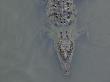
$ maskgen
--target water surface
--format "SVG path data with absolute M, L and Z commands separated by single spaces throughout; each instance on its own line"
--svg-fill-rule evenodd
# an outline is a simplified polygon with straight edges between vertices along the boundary
M 84 33 L 78 38 L 77 43 L 75 54 L 73 57 L 72 66 L 72 75 L 68 79 L 64 79 L 61 70 L 56 54 L 55 50 L 53 46 L 53 40 L 48 36 L 47 25 L 48 27 L 46 20 L 47 22 L 45 11 L 46 1 L 44 0 L 0 0 L 0 82 L 109 82 L 110 80 L 109 75 L 110 77 L 110 54 L 109 56 L 110 50 L 110 27 L 109 29 L 110 23 L 109 24 L 110 18 L 110 4 L 109 6 L 110 1 L 108 0 L 74 0 L 77 4 L 78 8 L 78 17 L 77 28 L 80 29 L 80 28 L 84 29 Z

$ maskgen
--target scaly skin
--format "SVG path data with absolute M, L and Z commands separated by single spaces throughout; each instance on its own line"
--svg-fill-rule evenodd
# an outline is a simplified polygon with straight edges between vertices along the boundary
M 54 40 L 54 46 L 57 52 L 58 57 L 60 61 L 63 71 L 64 69 L 64 74 L 67 75 L 71 74 L 70 73 L 71 66 L 71 62 L 73 54 L 75 47 L 75 41 L 78 36 L 79 36 L 77 32 L 79 31 L 76 28 L 77 14 L 77 10 L 74 3 L 73 4 L 73 0 L 48 0 L 47 9 L 48 23 L 50 25 L 48 31 L 49 36 Z M 72 52 L 70 53 L 66 52 L 69 50 Z M 66 46 L 67 44 L 68 48 L 67 50 Z M 72 46 L 72 48 L 69 48 L 69 46 Z M 60 47 L 63 45 L 64 45 L 64 47 Z M 63 33 L 63 35 L 60 34 Z M 61 52 L 62 50 L 63 52 L 63 53 Z M 68 40 L 67 38 L 68 35 Z
M 50 26 L 49 27 L 51 28 L 48 29 L 49 35 L 53 40 L 57 41 L 57 40 L 59 36 L 60 31 L 61 32 L 68 31 L 70 34 L 71 32 L 72 37 L 74 37 L 74 39 L 75 39 L 77 35 L 76 34 L 77 30 L 75 25 L 77 20 L 77 10 L 75 4 L 74 5 L 73 0 L 51 0 L 47 0 L 48 2 L 47 3 L 47 7 L 46 7 L 48 19 L 48 23 Z M 70 18 L 67 18 L 68 14 L 64 14 L 63 10 L 64 12 L 64 9 L 67 13 L 69 10 L 72 14 L 71 13 Z M 58 17 L 61 17 L 59 18 L 57 18 L 57 19 L 58 20 L 53 20 L 56 19 L 56 17 L 57 16 L 52 14 L 54 13 L 59 13 L 62 15 Z M 71 20 L 71 24 L 69 26 L 70 21 L 66 23 L 63 22 L 62 24 L 60 23 L 64 20 L 62 19 L 65 19 L 65 21 Z M 60 1 L 60 5 L 61 7 L 56 8 L 58 7 L 56 6 L 60 6 L 54 2 L 55 1 L 57 2 Z M 66 3 L 69 2 L 70 1 L 70 5 L 69 3 L 70 6 L 67 6 L 67 5 Z M 55 9 L 58 11 L 53 10 Z M 62 2 L 63 2 L 63 4 L 62 6 Z M 57 23 L 57 25 L 54 24 Z M 62 1 L 64 1 L 66 2 L 64 2 Z M 66 4 L 66 5 L 63 5 L 65 4 Z M 55 5 L 56 7 L 54 7 Z M 61 20 L 59 19 L 61 18 Z

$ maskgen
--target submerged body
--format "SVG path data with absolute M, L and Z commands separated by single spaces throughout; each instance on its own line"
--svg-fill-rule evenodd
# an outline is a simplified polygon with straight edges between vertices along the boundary
M 72 33 L 71 35 L 72 29 L 74 29 L 74 27 L 70 26 L 75 23 L 76 19 L 77 11 L 76 13 L 75 3 L 74 5 L 73 0 L 48 0 L 47 9 L 47 13 L 49 20 L 50 25 L 54 26 L 50 28 L 53 29 L 50 31 L 56 31 L 53 36 L 56 36 L 56 38 L 54 38 L 55 42 L 56 47 L 55 45 L 55 47 L 57 51 L 57 53 L 61 66 L 64 71 L 64 75 L 69 75 L 70 73 L 71 66 L 71 62 L 72 58 L 75 45 L 74 41 L 74 37 L 71 37 Z
M 51 23 L 58 27 L 65 27 L 66 25 L 66 27 L 70 25 L 74 22 L 76 14 L 76 11 L 75 4 L 73 4 L 73 0 L 48 0 L 48 7 L 47 5 L 48 10 L 47 14 L 49 19 Z

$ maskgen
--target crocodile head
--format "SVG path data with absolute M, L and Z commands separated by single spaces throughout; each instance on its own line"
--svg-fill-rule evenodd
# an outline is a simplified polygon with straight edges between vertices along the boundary
M 58 51 L 63 60 L 67 60 L 72 53 L 73 49 L 73 42 L 72 42 L 67 34 L 67 33 L 66 31 L 66 35 L 63 36 L 61 33 L 61 37 L 59 41 L 57 47 L 58 45 Z

